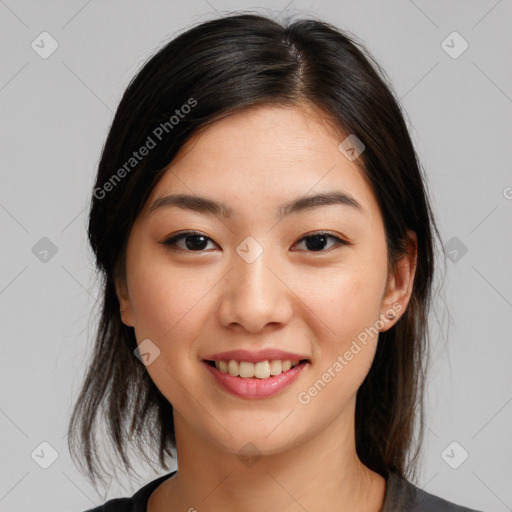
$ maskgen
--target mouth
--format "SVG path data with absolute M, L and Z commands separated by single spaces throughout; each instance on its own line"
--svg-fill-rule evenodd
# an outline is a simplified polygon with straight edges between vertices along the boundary
M 275 359 L 254 362 L 248 361 L 203 359 L 203 365 L 213 378 L 214 382 L 223 390 L 238 397 L 248 399 L 259 399 L 272 397 L 291 385 L 307 367 L 310 363 L 308 359 L 283 360 Z
M 217 369 L 220 373 L 228 374 L 233 377 L 237 377 L 246 379 L 250 378 L 254 378 L 263 380 L 278 376 L 303 363 L 309 362 L 308 359 L 294 360 L 283 360 L 275 359 L 256 362 L 246 361 L 239 361 L 233 360 L 204 360 L 205 363 L 212 367 Z

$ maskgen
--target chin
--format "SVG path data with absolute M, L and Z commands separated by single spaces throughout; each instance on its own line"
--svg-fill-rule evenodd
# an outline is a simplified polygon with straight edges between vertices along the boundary
M 210 433 L 210 442 L 216 445 L 219 449 L 237 456 L 267 456 L 282 453 L 301 443 L 302 436 L 295 435 L 283 426 L 276 426 L 276 422 L 269 422 L 266 424 L 261 424 L 250 426 L 235 425 L 229 430 L 229 434 L 223 430 Z

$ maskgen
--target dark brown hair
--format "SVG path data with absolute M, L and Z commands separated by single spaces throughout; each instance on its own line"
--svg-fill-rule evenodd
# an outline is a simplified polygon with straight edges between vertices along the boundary
M 96 431 L 99 419 L 103 419 L 113 451 L 129 473 L 132 469 L 127 450 L 130 445 L 151 465 L 151 454 L 158 456 L 158 464 L 165 470 L 175 447 L 172 406 L 153 383 L 143 363 L 133 354 L 137 346 L 133 328 L 122 324 L 115 285 L 124 282 L 126 245 L 133 223 L 170 162 L 193 133 L 232 113 L 255 105 L 310 106 L 325 114 L 342 133 L 355 135 L 366 148 L 357 160 L 375 194 L 384 219 L 389 268 L 393 269 L 406 250 L 406 229 L 416 231 L 418 260 L 412 295 L 406 311 L 390 330 L 381 333 L 373 365 L 357 393 L 356 418 L 356 450 L 363 464 L 385 477 L 391 470 L 407 478 L 416 466 L 423 436 L 424 386 L 428 357 L 428 312 L 430 308 L 434 270 L 435 236 L 440 238 L 428 200 L 426 184 L 400 107 L 385 74 L 366 49 L 352 36 L 322 21 L 307 19 L 281 23 L 261 15 L 236 14 L 201 23 L 174 38 L 147 61 L 128 86 L 120 102 L 103 149 L 92 196 L 88 235 L 102 282 L 102 296 L 100 320 L 85 378 L 67 430 L 71 454 L 94 483 L 105 472 Z M 135 159 L 134 152 L 143 146 L 153 146 L 145 156 Z M 416 451 L 412 452 L 415 425 L 419 426 Z

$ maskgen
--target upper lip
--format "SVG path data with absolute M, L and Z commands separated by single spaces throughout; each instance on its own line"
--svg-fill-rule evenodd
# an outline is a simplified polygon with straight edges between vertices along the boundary
M 206 356 L 203 360 L 212 361 L 227 361 L 231 360 L 252 362 L 254 363 L 269 360 L 309 360 L 309 358 L 303 354 L 293 353 L 277 349 L 266 349 L 255 352 L 239 349 L 241 350 L 234 350 L 217 353 Z

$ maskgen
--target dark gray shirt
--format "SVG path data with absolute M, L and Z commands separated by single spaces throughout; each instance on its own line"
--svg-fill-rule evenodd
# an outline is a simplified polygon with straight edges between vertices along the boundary
M 422 490 L 395 473 L 390 473 L 387 482 L 385 500 L 381 512 L 482 512 L 452 503 Z M 104 504 L 93 509 L 90 509 L 84 512 L 147 512 L 147 504 L 152 493 L 164 481 L 174 475 L 175 471 L 149 482 L 129 498 L 118 498 L 109 500 Z

